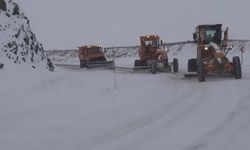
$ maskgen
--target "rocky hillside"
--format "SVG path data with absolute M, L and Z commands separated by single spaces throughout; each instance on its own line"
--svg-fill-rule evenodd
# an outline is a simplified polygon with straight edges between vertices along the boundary
M 42 44 L 38 42 L 35 35 L 31 30 L 29 20 L 19 8 L 18 4 L 10 0 L 0 0 L 0 62 L 5 63 L 10 61 L 16 64 L 28 64 L 35 69 L 38 68 L 46 68 L 51 71 L 54 71 L 54 66 L 51 62 L 49 58 L 45 55 L 44 50 Z

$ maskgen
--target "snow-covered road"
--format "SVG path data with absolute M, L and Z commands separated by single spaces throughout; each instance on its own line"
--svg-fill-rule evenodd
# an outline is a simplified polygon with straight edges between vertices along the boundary
M 145 73 L 117 73 L 117 89 L 114 88 L 113 75 L 112 71 L 95 70 L 95 71 L 82 70 L 70 71 L 60 71 L 53 73 L 34 72 L 28 75 L 21 71 L 22 80 L 18 79 L 15 74 L 10 74 L 6 72 L 1 72 L 0 100 L 0 149 L 11 150 L 44 150 L 70 150 L 150 150 L 154 149 L 161 150 L 165 149 L 178 150 L 192 150 L 207 149 L 224 150 L 246 149 L 250 147 L 248 140 L 250 136 L 250 101 L 249 103 L 250 75 L 249 68 L 245 67 L 244 70 L 243 79 L 237 80 L 230 78 L 210 78 L 204 83 L 199 83 L 196 78 L 185 79 L 181 73 L 176 75 L 163 73 L 154 75 Z M 11 84 L 9 81 L 10 77 L 12 80 Z
M 238 49 L 243 46 L 247 47 L 244 55 L 243 78 L 239 80 L 229 77 L 208 77 L 204 83 L 199 83 L 196 78 L 183 78 L 188 59 L 196 56 L 194 44 L 170 46 L 169 56 L 171 61 L 176 56 L 179 60 L 181 72 L 176 74 L 170 73 L 161 73 L 153 75 L 149 73 L 133 73 L 117 71 L 116 76 L 117 88 L 114 87 L 114 75 L 112 70 L 81 70 L 78 66 L 68 69 L 57 69 L 53 74 L 46 71 L 36 71 L 21 65 L 6 64 L 5 68 L 0 71 L 0 150 L 164 150 L 168 149 L 175 150 L 243 150 L 250 149 L 250 105 L 250 66 L 249 55 L 250 43 L 242 43 L 238 42 L 228 57 L 240 55 Z M 129 66 L 133 65 L 135 57 L 123 57 L 115 61 L 118 66 Z

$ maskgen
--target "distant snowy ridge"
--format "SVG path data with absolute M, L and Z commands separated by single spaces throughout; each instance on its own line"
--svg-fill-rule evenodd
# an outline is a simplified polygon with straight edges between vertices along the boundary
M 20 11 L 18 4 L 10 0 L 0 0 L 0 62 L 5 63 L 9 62 L 13 62 L 16 64 L 28 64 L 34 68 L 46 68 L 51 71 L 53 71 L 54 67 L 49 58 L 45 55 L 44 50 L 42 44 L 38 42 L 35 35 L 31 30 L 28 18 L 24 14 L 24 13 Z

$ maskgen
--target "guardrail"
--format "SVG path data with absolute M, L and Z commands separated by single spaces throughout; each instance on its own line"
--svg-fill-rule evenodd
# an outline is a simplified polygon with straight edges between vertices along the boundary
M 114 55 L 114 51 L 116 53 L 115 55 L 117 58 L 126 55 L 136 55 L 137 53 L 137 49 L 141 46 L 137 45 L 134 45 L 136 46 L 119 46 L 107 47 L 103 47 L 103 49 L 106 53 L 106 57 L 112 59 Z M 55 49 L 53 50 L 45 50 L 45 54 L 46 54 L 54 61 L 61 61 L 62 59 L 73 58 L 77 58 L 78 54 L 78 49 L 65 49 L 61 50 Z M 181 42 L 172 42 L 165 44 L 169 47 L 177 45 L 188 44 L 196 43 L 193 41 L 183 41 Z M 250 42 L 250 40 L 246 40 L 230 39 L 229 42 L 235 42 L 233 41 L 244 42 Z

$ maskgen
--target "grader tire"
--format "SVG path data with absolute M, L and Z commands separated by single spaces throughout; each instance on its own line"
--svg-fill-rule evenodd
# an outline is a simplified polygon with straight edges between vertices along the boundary
M 164 60 L 164 67 L 169 67 L 168 60 L 168 58 Z
M 197 67 L 196 60 L 198 59 L 189 59 L 188 62 L 188 72 L 196 72 L 197 71 Z
M 203 65 L 203 61 L 202 60 L 198 60 L 197 63 L 197 73 L 198 81 L 200 82 L 204 82 L 205 80 L 205 73 Z
M 238 56 L 234 56 L 236 57 L 233 57 L 234 72 L 235 79 L 241 79 L 242 77 L 242 72 L 240 60 Z
M 156 74 L 158 69 L 157 67 L 157 63 L 158 64 L 156 60 L 155 60 L 153 61 L 152 62 L 151 69 L 151 73 L 154 74 Z
M 139 60 L 135 60 L 134 66 L 137 67 L 138 66 L 142 66 L 142 62 Z
M 80 68 L 88 67 L 87 62 L 85 61 L 81 61 L 80 64 Z
M 179 68 L 179 65 L 178 60 L 179 59 L 175 58 L 173 60 L 173 72 L 176 72 L 174 73 L 178 72 Z

